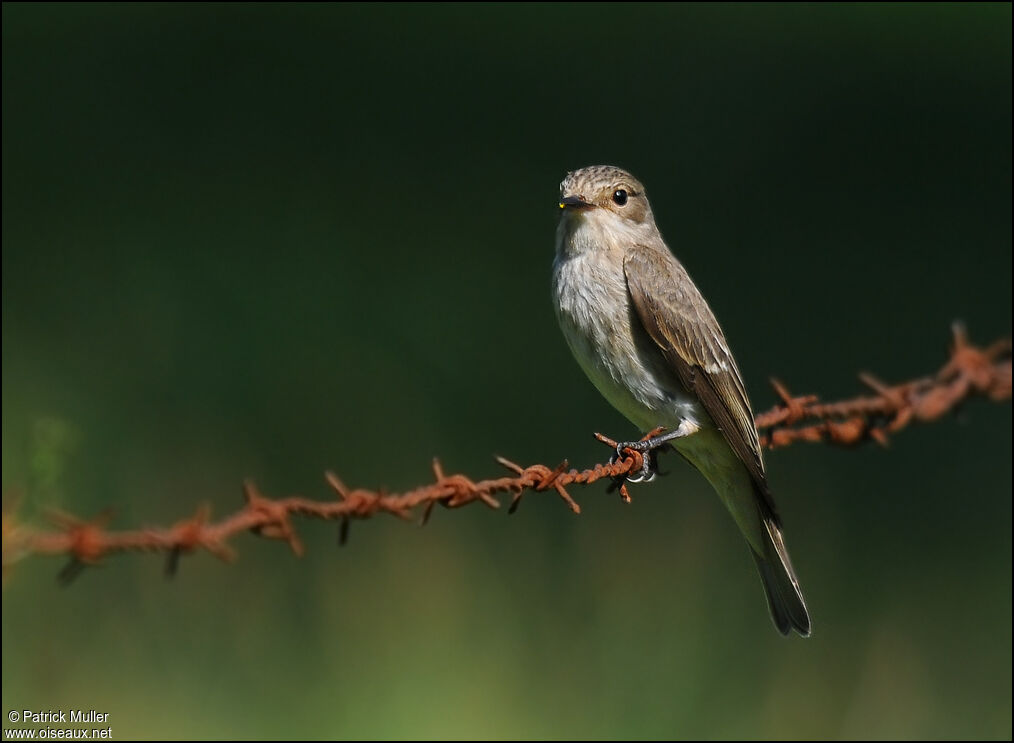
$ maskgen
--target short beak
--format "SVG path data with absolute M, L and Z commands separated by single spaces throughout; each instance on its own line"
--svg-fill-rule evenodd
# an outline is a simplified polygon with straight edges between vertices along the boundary
M 560 199 L 559 204 L 560 210 L 570 208 L 582 210 L 593 208 L 593 204 L 591 204 L 579 196 L 567 196 Z

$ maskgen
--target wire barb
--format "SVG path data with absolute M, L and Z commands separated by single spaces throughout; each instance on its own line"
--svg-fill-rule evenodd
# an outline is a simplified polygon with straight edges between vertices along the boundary
M 71 583 L 88 567 L 98 565 L 107 556 L 129 552 L 164 552 L 166 576 L 177 573 L 181 557 L 203 550 L 227 562 L 236 558 L 227 540 L 243 531 L 285 542 L 296 556 L 301 556 L 305 549 L 293 523 L 294 517 L 338 521 L 338 543 L 346 544 L 351 519 L 369 519 L 383 512 L 408 521 L 421 509 L 421 524 L 427 523 L 436 504 L 456 509 L 478 501 L 495 510 L 501 506 L 498 494 L 511 493 L 508 513 L 515 513 L 525 492 L 555 492 L 576 515 L 582 511 L 567 489 L 607 479 L 625 502 L 631 502 L 626 475 L 642 470 L 643 455 L 627 447 L 619 457 L 584 470 L 570 469 L 567 459 L 553 468 L 540 464 L 522 466 L 503 457 L 495 457 L 509 475 L 475 482 L 462 474 L 446 474 L 439 460 L 432 460 L 434 482 L 400 494 L 349 488 L 331 471 L 325 473 L 325 482 L 338 498 L 321 501 L 295 496 L 276 499 L 264 495 L 252 481 L 243 482 L 244 507 L 218 521 L 212 521 L 209 506 L 200 506 L 193 515 L 169 527 L 118 531 L 107 529 L 112 514 L 107 510 L 88 520 L 61 513 L 51 514 L 52 529 L 36 529 L 18 521 L 13 512 L 3 513 L 3 568 L 5 577 L 14 563 L 31 555 L 60 555 L 68 560 L 57 576 L 61 585 Z M 770 380 L 780 403 L 756 418 L 762 445 L 774 449 L 804 440 L 852 447 L 871 440 L 886 446 L 889 436 L 916 422 L 935 421 L 975 395 L 998 402 L 1011 399 L 1011 340 L 1005 337 L 982 349 L 971 344 L 963 327 L 955 324 L 949 361 L 934 375 L 890 386 L 867 372 L 859 379 L 873 394 L 825 404 L 816 395 L 796 396 L 779 380 Z M 595 437 L 615 453 L 618 442 L 596 432 Z

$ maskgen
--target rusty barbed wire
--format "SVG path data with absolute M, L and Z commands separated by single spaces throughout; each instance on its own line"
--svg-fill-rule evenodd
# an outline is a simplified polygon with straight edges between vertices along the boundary
M 860 373 L 859 378 L 874 394 L 838 402 L 823 403 L 814 394 L 795 398 L 780 381 L 772 379 L 771 383 L 782 403 L 756 417 L 762 445 L 774 449 L 799 441 L 824 442 L 846 446 L 859 444 L 871 440 L 885 446 L 889 436 L 914 422 L 932 422 L 951 411 L 967 398 L 978 395 L 994 401 L 1011 399 L 1011 338 L 1001 339 L 982 349 L 971 344 L 962 325 L 956 323 L 952 328 L 953 337 L 949 361 L 934 375 L 890 386 L 867 372 Z
M 424 525 L 437 505 L 454 509 L 479 502 L 494 510 L 502 506 L 497 494 L 510 493 L 509 512 L 513 513 L 526 492 L 555 492 L 575 514 L 581 510 L 566 488 L 607 479 L 625 501 L 631 501 L 624 475 L 642 468 L 640 453 L 626 448 L 625 457 L 582 470 L 570 469 L 567 460 L 552 468 L 540 463 L 524 467 L 502 457 L 495 458 L 510 474 L 497 478 L 474 481 L 461 474 L 446 475 L 438 459 L 433 461 L 434 482 L 397 495 L 347 486 L 331 471 L 324 478 L 337 499 L 324 502 L 297 496 L 274 499 L 263 495 L 251 480 L 243 484 L 244 507 L 214 522 L 208 505 L 199 506 L 194 514 L 168 527 L 118 531 L 109 530 L 110 511 L 87 520 L 61 513 L 52 515 L 53 529 L 40 529 L 18 522 L 13 512 L 3 514 L 3 567 L 5 576 L 15 562 L 31 555 L 63 555 L 69 560 L 57 577 L 61 583 L 70 583 L 83 569 L 111 555 L 128 552 L 164 553 L 166 574 L 176 573 L 181 556 L 202 550 L 229 562 L 236 557 L 228 539 L 243 531 L 286 542 L 295 555 L 302 555 L 304 547 L 293 524 L 294 517 L 337 521 L 340 544 L 347 540 L 350 521 L 386 513 L 408 521 L 418 512 Z M 852 446 L 871 440 L 885 445 L 888 436 L 913 423 L 935 421 L 974 395 L 997 401 L 1011 399 L 1011 340 L 1002 339 L 983 349 L 970 344 L 964 329 L 956 324 L 949 361 L 934 375 L 890 386 L 866 373 L 859 376 L 873 394 L 826 404 L 813 395 L 793 396 L 777 379 L 771 382 L 782 402 L 756 418 L 763 446 L 776 449 L 802 440 Z M 598 433 L 595 437 L 614 450 L 618 443 Z

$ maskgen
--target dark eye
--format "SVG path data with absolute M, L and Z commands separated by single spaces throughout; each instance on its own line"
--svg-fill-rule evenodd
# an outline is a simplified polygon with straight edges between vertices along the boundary
M 615 204 L 622 207 L 627 203 L 628 198 L 628 194 L 626 190 L 622 189 L 617 189 L 613 194 L 612 198 Z

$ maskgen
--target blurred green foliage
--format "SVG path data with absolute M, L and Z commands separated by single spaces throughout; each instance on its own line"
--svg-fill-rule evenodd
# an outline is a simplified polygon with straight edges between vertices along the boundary
M 635 434 L 586 382 L 557 330 L 548 294 L 557 184 L 568 169 L 601 162 L 626 166 L 647 184 L 663 232 L 711 301 L 737 354 L 758 409 L 773 402 L 764 380 L 776 374 L 798 392 L 853 395 L 861 368 L 892 381 L 934 370 L 943 359 L 950 321 L 961 317 L 980 342 L 1011 332 L 1011 5 L 119 5 L 3 5 L 3 484 L 30 514 L 52 503 L 85 516 L 113 506 L 116 526 L 171 523 L 207 500 L 220 515 L 239 504 L 239 479 L 252 475 L 267 492 L 328 496 L 320 473 L 334 467 L 349 484 L 403 489 L 428 480 L 430 457 L 477 478 L 497 472 L 493 452 L 524 461 L 591 463 L 605 455 L 590 433 Z M 704 481 L 680 462 L 626 507 L 600 487 L 575 492 L 586 512 L 577 519 L 552 498 L 529 497 L 513 518 L 476 509 L 438 513 L 424 531 L 383 519 L 353 526 L 349 547 L 336 551 L 332 526 L 306 525 L 307 557 L 295 561 L 278 545 L 241 537 L 237 566 L 191 557 L 167 584 L 154 557 L 117 558 L 59 591 L 56 560 L 32 559 L 15 566 L 3 593 L 3 707 L 107 711 L 116 738 L 344 738 L 1011 738 L 1011 406 L 972 403 L 953 418 L 901 434 L 888 450 L 797 447 L 770 455 L 768 465 L 814 620 L 813 639 L 786 642 L 772 628 L 747 550 Z

